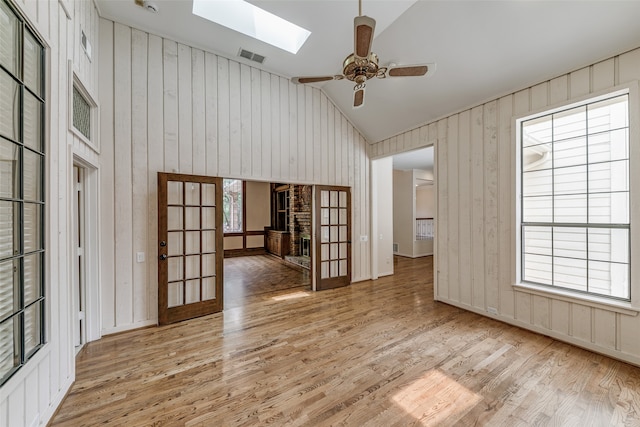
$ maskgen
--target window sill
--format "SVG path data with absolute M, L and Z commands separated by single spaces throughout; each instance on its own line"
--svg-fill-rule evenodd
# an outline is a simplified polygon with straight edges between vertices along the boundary
M 546 287 L 527 283 L 518 283 L 513 285 L 514 290 L 525 293 L 551 298 L 558 300 L 596 308 L 635 317 L 640 313 L 640 308 L 632 306 L 631 302 L 618 301 L 591 295 L 577 295 L 568 291 L 557 289 L 550 289 Z

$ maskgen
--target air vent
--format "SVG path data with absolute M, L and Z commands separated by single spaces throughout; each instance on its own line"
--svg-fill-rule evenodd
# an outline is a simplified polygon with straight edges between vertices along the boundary
M 242 57 L 261 64 L 267 59 L 263 56 L 249 51 L 241 48 L 238 54 L 238 56 Z

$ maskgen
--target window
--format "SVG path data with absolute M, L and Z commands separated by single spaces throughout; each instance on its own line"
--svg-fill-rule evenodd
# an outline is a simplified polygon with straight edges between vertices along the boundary
M 80 139 L 86 144 L 90 146 L 94 151 L 99 152 L 98 139 L 97 135 L 98 129 L 98 106 L 94 98 L 82 83 L 78 76 L 73 71 L 72 62 L 69 60 L 69 85 L 70 89 L 69 108 L 69 129 Z
M 223 179 L 223 210 L 224 222 L 223 227 L 224 233 L 243 233 L 243 181 L 234 179 Z
M 629 301 L 631 297 L 630 284 L 630 228 L 629 95 L 620 93 L 603 98 L 594 99 L 560 110 L 556 110 L 519 120 L 520 141 L 521 205 L 521 277 L 524 282 Z
M 44 169 L 45 165 L 44 150 L 44 48 L 23 20 L 4 0 L 0 0 L 0 385 L 14 373 L 44 344 Z

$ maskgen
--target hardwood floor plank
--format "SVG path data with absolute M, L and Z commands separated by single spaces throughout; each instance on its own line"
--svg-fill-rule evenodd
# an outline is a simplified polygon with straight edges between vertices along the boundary
M 77 380 L 51 424 L 55 426 L 278 426 L 423 426 L 610 425 L 640 425 L 640 368 L 432 300 L 432 257 L 415 259 L 397 258 L 394 275 L 318 293 L 309 292 L 307 276 L 268 256 L 229 259 L 225 267 L 225 312 L 162 327 L 142 329 L 108 337 L 87 345 L 77 358 Z

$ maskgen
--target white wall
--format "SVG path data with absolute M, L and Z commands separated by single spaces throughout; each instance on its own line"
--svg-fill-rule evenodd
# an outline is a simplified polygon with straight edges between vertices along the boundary
M 46 100 L 47 104 L 46 121 L 46 165 L 46 260 L 46 345 L 22 368 L 0 388 L 0 426 L 33 426 L 46 424 L 51 417 L 75 378 L 75 358 L 72 334 L 72 276 L 71 272 L 72 176 L 74 155 L 95 160 L 97 154 L 72 135 L 68 128 L 69 70 L 68 60 L 72 60 L 72 67 L 89 91 L 96 93 L 98 62 L 97 54 L 98 16 L 92 2 L 68 0 L 63 3 L 68 6 L 69 18 L 59 1 L 27 1 L 19 0 L 14 3 L 34 27 L 47 46 L 47 67 Z M 93 61 L 89 61 L 79 44 L 81 28 L 94 47 Z
M 414 178 L 412 170 L 405 171 L 399 170 L 393 170 L 393 229 L 394 243 L 398 244 L 397 254 L 408 257 L 413 257 L 414 227 L 415 217 L 414 213 L 415 209 L 414 202 Z
M 394 213 L 393 208 L 393 160 L 390 156 L 386 158 L 372 161 L 371 171 L 372 179 L 372 230 L 371 237 L 373 256 L 375 259 L 376 268 L 372 273 L 374 278 L 394 274 L 393 257 L 393 243 L 394 239 L 393 230 L 393 217 Z
M 353 225 L 353 282 L 370 278 L 370 251 L 368 242 L 359 242 L 359 236 L 369 234 L 369 166 L 364 139 L 319 89 L 290 83 L 288 79 L 194 48 L 110 21 L 100 20 L 100 63 L 105 75 L 100 78 L 101 130 L 102 204 L 102 285 L 103 333 L 109 333 L 157 323 L 157 171 L 208 175 L 259 181 L 330 184 L 352 187 Z M 139 251 L 147 252 L 147 263 L 134 263 L 134 254 Z
M 433 218 L 434 216 L 435 201 L 434 186 L 429 184 L 416 187 L 416 218 Z
M 386 156 L 425 145 L 425 140 L 437 138 L 436 149 L 437 226 L 436 243 L 437 300 L 485 314 L 488 307 L 497 309 L 499 319 L 636 364 L 640 364 L 640 316 L 603 306 L 544 294 L 527 293 L 513 287 L 516 278 L 515 179 L 516 162 L 513 117 L 635 80 L 640 79 L 640 49 L 631 51 L 447 117 L 419 128 L 372 145 L 369 150 L 372 157 Z M 639 288 L 635 283 L 632 289 L 637 300 Z M 632 150 L 638 150 L 638 141 L 631 141 Z M 631 117 L 637 124 L 638 117 Z

